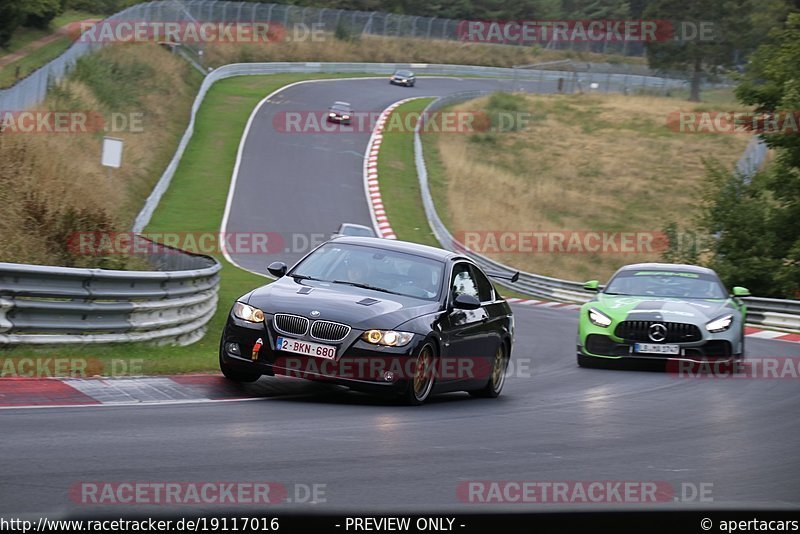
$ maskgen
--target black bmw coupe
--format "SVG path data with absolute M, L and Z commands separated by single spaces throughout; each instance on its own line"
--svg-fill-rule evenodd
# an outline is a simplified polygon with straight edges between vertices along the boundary
M 328 381 L 359 390 L 401 397 L 407 404 L 422 405 L 434 392 L 465 391 L 480 397 L 497 397 L 502 390 L 513 345 L 514 325 L 512 311 L 482 270 L 465 256 L 432 247 L 387 239 L 342 236 L 330 240 L 309 253 L 290 270 L 281 262 L 272 263 L 267 270 L 279 280 L 241 296 L 233 305 L 221 337 L 219 361 L 222 372 L 230 380 L 248 382 L 265 375 L 281 375 Z

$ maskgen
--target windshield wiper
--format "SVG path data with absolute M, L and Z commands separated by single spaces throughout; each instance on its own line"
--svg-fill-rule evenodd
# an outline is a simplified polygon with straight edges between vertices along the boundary
M 401 293 L 397 292 L 384 288 L 361 283 L 341 280 L 334 280 L 330 282 L 332 283 L 348 285 L 365 289 L 368 289 L 388 293 L 398 295 L 404 295 Z
M 319 281 L 319 279 L 312 277 L 308 275 L 294 274 L 290 274 L 287 276 L 291 276 L 295 281 L 302 280 L 306 280 Z

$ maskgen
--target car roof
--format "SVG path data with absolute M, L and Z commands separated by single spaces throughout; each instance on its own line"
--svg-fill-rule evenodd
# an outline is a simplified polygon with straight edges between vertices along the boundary
M 332 239 L 337 243 L 360 245 L 366 245 L 391 251 L 402 252 L 413 254 L 435 260 L 446 261 L 451 258 L 457 257 L 457 254 L 446 250 L 429 246 L 404 241 L 373 237 L 347 236 L 342 236 Z
M 350 107 L 350 103 L 341 101 L 336 101 L 332 104 L 332 108 L 334 106 L 339 106 Z
M 627 265 L 620 268 L 617 272 L 645 270 L 652 270 L 675 271 L 688 272 L 700 274 L 704 274 L 716 276 L 716 272 L 711 269 L 699 266 L 687 264 L 659 263 L 651 262 L 649 263 L 640 263 Z

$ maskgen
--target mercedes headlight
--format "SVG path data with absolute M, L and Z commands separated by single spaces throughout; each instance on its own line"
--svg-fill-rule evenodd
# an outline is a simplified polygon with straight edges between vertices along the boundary
M 362 339 L 372 344 L 388 346 L 403 346 L 409 343 L 415 334 L 407 332 L 401 332 L 390 330 L 368 330 L 361 335 Z
M 245 321 L 256 323 L 263 322 L 265 318 L 263 311 L 259 309 L 240 302 L 236 302 L 233 307 L 233 313 L 236 317 Z
M 591 323 L 597 326 L 602 327 L 608 327 L 612 322 L 611 318 L 594 308 L 589 308 L 588 312 L 588 316 Z
M 728 329 L 731 325 L 733 321 L 733 314 L 729 314 L 711 321 L 706 324 L 706 329 L 710 332 L 715 333 L 722 332 Z

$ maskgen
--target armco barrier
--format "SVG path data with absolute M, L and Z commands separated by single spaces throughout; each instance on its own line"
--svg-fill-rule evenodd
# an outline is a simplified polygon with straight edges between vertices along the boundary
M 192 254 L 156 244 L 137 236 L 152 250 L 143 256 L 156 271 L 129 271 L 77 268 L 0 263 L 0 345 L 75 344 L 147 341 L 162 344 L 189 345 L 203 336 L 208 322 L 215 313 L 221 265 L 211 257 Z
M 420 133 L 422 123 L 417 125 L 414 137 L 415 160 L 424 208 L 429 225 L 440 244 L 446 249 L 460 252 L 469 257 L 483 268 L 509 274 L 517 270 L 468 249 L 449 232 L 436 211 L 433 199 L 430 192 Z M 557 279 L 520 271 L 519 280 L 515 284 L 498 278 L 499 283 L 521 293 L 548 300 L 575 303 L 582 303 L 591 300 L 593 293 L 583 289 L 583 283 Z M 744 299 L 748 308 L 747 320 L 749 324 L 791 332 L 800 332 L 800 301 L 749 297 Z M 483 96 L 488 93 L 482 92 L 461 92 L 438 98 L 427 106 L 422 115 L 427 115 L 443 107 Z M 742 163 L 736 168 L 740 172 L 752 174 L 756 169 L 748 159 L 747 164 Z M 751 143 L 743 158 L 750 158 L 753 150 L 758 150 L 759 143 Z

